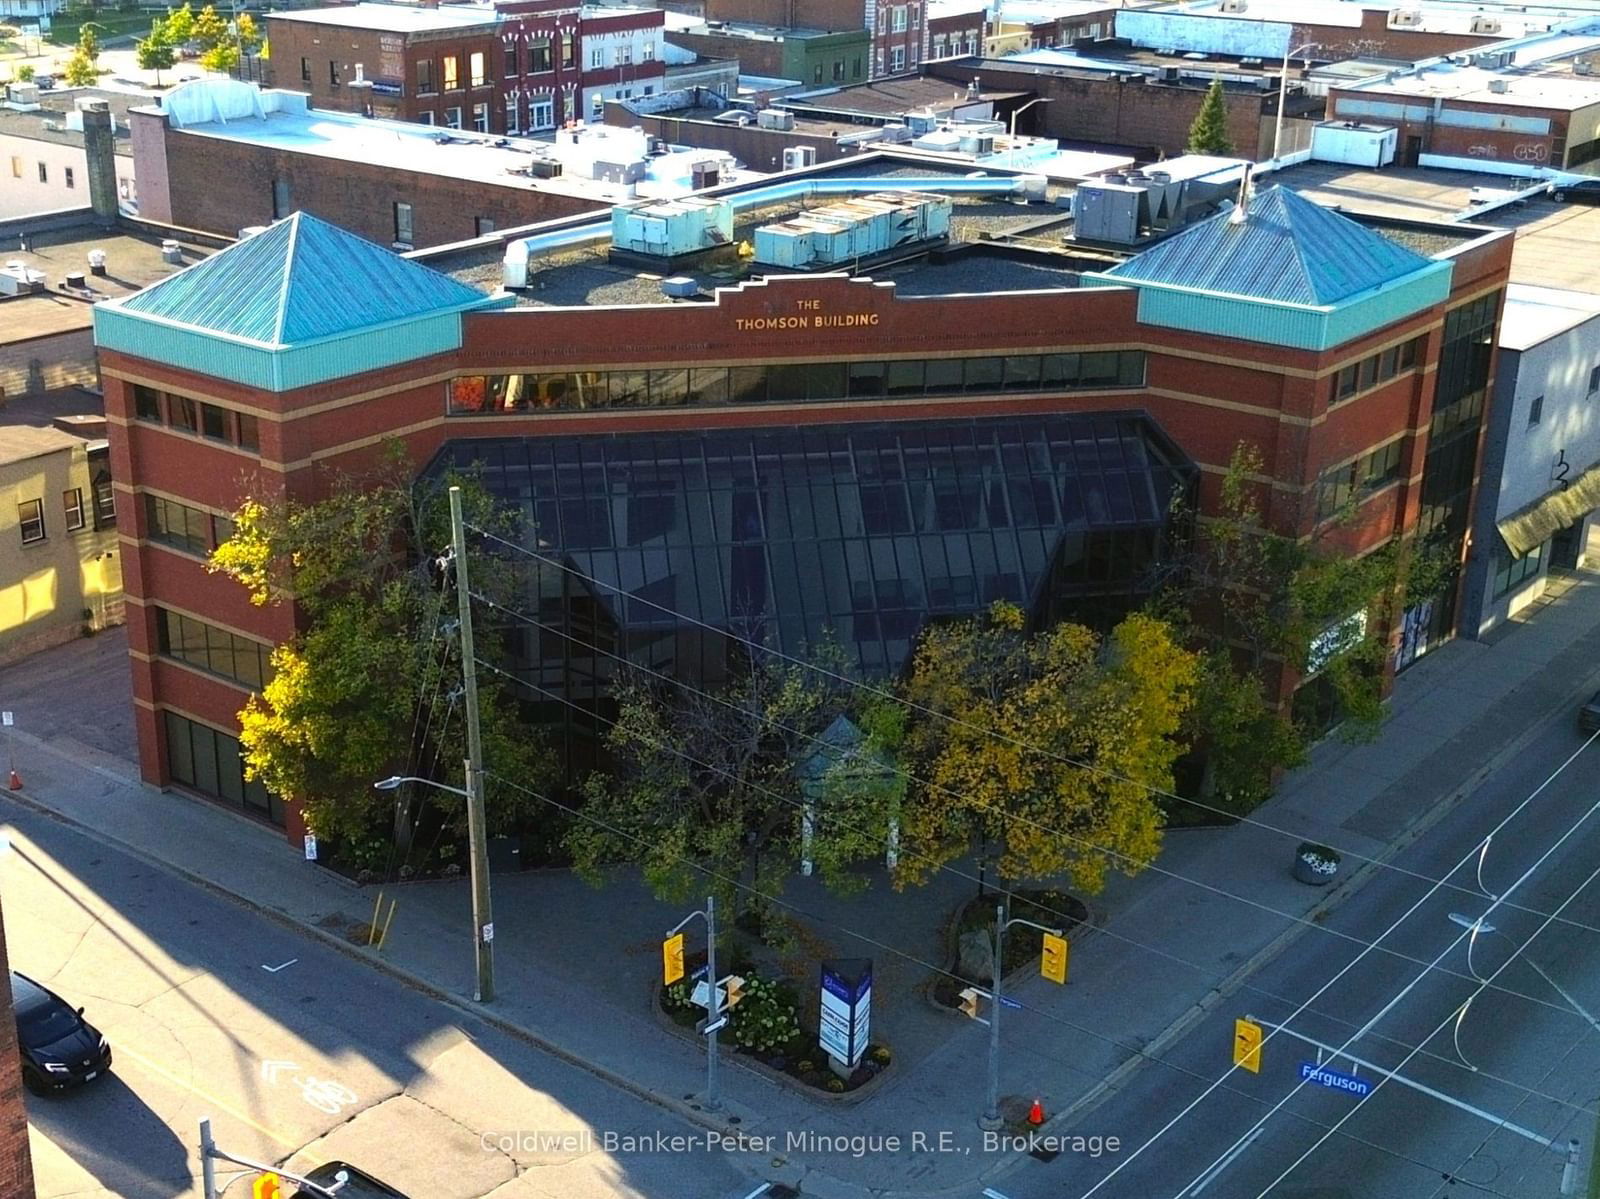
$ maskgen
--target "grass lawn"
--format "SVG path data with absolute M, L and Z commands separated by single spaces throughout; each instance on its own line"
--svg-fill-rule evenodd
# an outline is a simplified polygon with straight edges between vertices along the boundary
M 87 20 L 97 25 L 97 33 L 103 43 L 109 39 L 130 34 L 142 37 L 149 33 L 154 18 L 151 13 L 140 12 L 126 13 L 113 11 L 86 17 L 59 15 L 52 19 L 52 30 L 47 40 L 55 45 L 69 47 L 77 44 L 82 24 Z

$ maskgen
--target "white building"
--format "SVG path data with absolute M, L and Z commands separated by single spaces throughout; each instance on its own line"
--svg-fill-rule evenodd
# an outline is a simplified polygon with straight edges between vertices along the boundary
M 1600 522 L 1594 515 L 1600 504 L 1600 295 L 1511 283 L 1499 335 L 1500 353 L 1483 453 L 1482 472 L 1463 597 L 1462 631 L 1486 632 L 1543 594 L 1550 569 L 1575 569 L 1584 558 L 1600 559 Z
M 91 89 L 40 93 L 39 103 L 15 98 L 0 104 L 0 219 L 90 207 L 88 177 L 80 111 L 75 103 L 80 99 L 102 99 L 110 102 L 116 131 L 116 171 L 120 206 L 126 212 L 137 213 L 137 187 L 126 110 L 133 97 Z M 12 86 L 7 95 L 31 97 L 31 91 Z

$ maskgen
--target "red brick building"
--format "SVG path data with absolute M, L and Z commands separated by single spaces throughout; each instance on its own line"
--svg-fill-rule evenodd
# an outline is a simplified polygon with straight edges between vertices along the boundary
M 8 980 L 0 996 L 0 1194 L 12 1199 L 34 1199 L 35 1193 L 27 1115 L 11 990 Z M 9 965 L 4 928 L 3 911 L 0 911 L 0 974 L 9 979 Z
M 268 35 L 272 48 L 268 85 L 308 92 L 315 107 L 483 132 L 508 133 L 537 132 L 598 115 L 597 100 L 654 94 L 666 74 L 661 48 L 664 17 L 658 9 L 601 6 L 585 8 L 568 0 L 504 0 L 494 5 L 449 4 L 435 7 L 374 3 L 268 14 Z
M 705 0 L 704 13 L 706 20 L 826 32 L 841 32 L 864 29 L 868 32 L 867 80 L 914 72 L 929 58 L 929 25 L 926 0 L 784 0 L 776 6 L 765 0 Z
M 479 462 L 489 489 L 524 511 L 565 566 L 530 583 L 529 611 L 556 633 L 522 643 L 516 669 L 551 720 L 595 731 L 608 703 L 608 669 L 585 645 L 596 641 L 663 668 L 704 677 L 720 643 L 706 626 L 791 647 L 829 627 L 870 675 L 899 669 L 923 620 L 1013 597 L 1042 621 L 1111 612 L 1134 601 L 1169 542 L 1172 496 L 1187 489 L 1205 514 L 1241 441 L 1262 453 L 1261 504 L 1275 528 L 1305 535 L 1353 496 L 1359 517 L 1337 535 L 1353 554 L 1420 531 L 1461 540 L 1472 500 L 1484 399 L 1512 235 L 1452 226 L 1395 230 L 1426 254 L 1278 188 L 1256 198 L 1245 221 L 1204 221 L 1115 266 L 1004 243 L 1008 221 L 1037 224 L 1041 208 L 996 215 L 992 199 L 1019 186 L 1009 179 L 875 177 L 870 156 L 833 177 L 854 193 L 835 219 L 926 221 L 931 241 L 898 244 L 887 279 L 866 253 L 847 270 L 815 274 L 770 263 L 799 253 L 793 185 L 766 185 L 670 207 L 630 209 L 590 230 L 508 245 L 504 276 L 522 290 L 494 297 L 301 215 L 96 315 L 118 494 L 142 773 L 149 783 L 199 792 L 300 830 L 295 812 L 241 779 L 235 714 L 261 681 L 269 648 L 295 630 L 290 608 L 252 608 L 239 586 L 204 571 L 203 558 L 243 496 L 315 498 L 400 438 L 423 470 Z M 1453 591 L 1408 614 L 1396 666 L 1452 629 Z M 462 278 L 498 277 L 503 264 L 463 249 L 436 258 Z M 964 215 L 967 242 L 938 235 L 940 210 Z M 287 280 L 270 305 L 259 303 L 261 277 Z M 641 267 L 610 259 L 612 229 Z

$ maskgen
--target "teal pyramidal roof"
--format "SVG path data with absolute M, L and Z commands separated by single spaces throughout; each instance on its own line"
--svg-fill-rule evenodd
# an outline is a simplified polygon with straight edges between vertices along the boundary
M 489 298 L 482 292 L 302 211 L 122 301 L 122 311 L 184 326 L 193 331 L 240 339 L 270 348 L 287 348 L 398 321 L 481 305 Z
M 1432 265 L 1431 261 L 1342 215 L 1276 185 L 1251 199 L 1245 220 L 1239 220 L 1237 211 L 1225 212 L 1180 232 L 1104 273 L 1112 279 L 1148 282 L 1291 304 L 1327 306 L 1400 279 Z

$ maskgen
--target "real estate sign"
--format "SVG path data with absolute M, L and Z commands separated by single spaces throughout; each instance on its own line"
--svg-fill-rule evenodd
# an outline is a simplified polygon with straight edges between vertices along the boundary
M 832 1057 L 852 1068 L 858 1064 L 869 1043 L 872 973 L 870 959 L 849 959 L 822 962 L 820 977 L 821 997 L 819 1027 L 819 1046 Z

